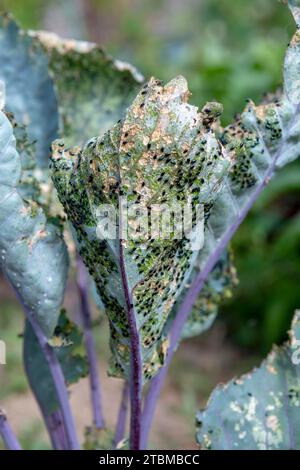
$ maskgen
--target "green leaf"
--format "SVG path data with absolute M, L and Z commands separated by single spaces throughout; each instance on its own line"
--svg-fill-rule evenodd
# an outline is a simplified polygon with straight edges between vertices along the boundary
M 199 255 L 190 279 L 189 284 L 194 280 L 198 273 L 212 268 L 221 255 L 239 225 L 243 220 L 249 209 L 253 206 L 264 187 L 274 175 L 277 169 L 297 159 L 300 154 L 300 84 L 299 79 L 300 69 L 299 30 L 298 28 L 287 50 L 284 68 L 284 91 L 277 96 L 268 98 L 266 103 L 256 106 L 250 99 L 245 109 L 235 122 L 220 132 L 220 140 L 225 155 L 231 162 L 230 172 L 210 209 L 205 229 L 204 246 Z M 181 307 L 178 302 L 176 310 Z M 294 9 L 294 13 L 299 11 Z
M 16 142 L 11 123 L 5 114 L 0 111 L 0 259 L 0 267 L 14 288 L 23 303 L 35 316 L 46 335 L 52 334 L 56 324 L 63 298 L 68 268 L 68 257 L 66 247 L 62 238 L 61 228 L 55 224 L 48 222 L 42 208 L 35 202 L 24 199 L 22 192 L 23 188 L 19 184 L 22 174 L 22 164 L 20 156 L 16 149 Z
M 40 42 L 49 58 L 49 68 L 53 77 L 59 102 L 60 128 L 62 134 L 68 145 L 77 145 L 85 143 L 92 136 L 97 136 L 105 132 L 122 116 L 136 94 L 143 79 L 142 75 L 131 65 L 111 58 L 98 46 L 92 43 L 63 39 L 52 33 L 42 32 L 31 32 L 32 36 Z
M 212 325 L 217 316 L 219 308 L 223 301 L 231 297 L 232 293 L 232 288 L 236 286 L 238 282 L 235 268 L 233 262 L 233 256 L 230 249 L 224 252 L 209 276 L 198 298 L 195 303 L 189 316 L 185 324 L 181 337 L 182 340 L 200 335 L 209 329 Z M 166 324 L 164 328 L 164 335 L 167 336 L 170 330 L 173 321 L 179 307 L 191 284 L 187 283 L 179 298 L 173 307 Z
M 32 390 L 42 410 L 44 415 L 50 415 L 59 408 L 59 403 L 56 395 L 56 391 L 48 365 L 42 352 L 38 341 L 29 323 L 26 322 L 24 342 L 24 362 L 27 376 Z M 62 311 L 57 325 L 54 334 L 49 343 L 54 349 L 62 368 L 67 385 L 77 382 L 80 378 L 85 377 L 88 373 L 88 364 L 83 344 L 82 334 L 76 325 L 67 318 L 65 311 Z
M 220 304 L 227 299 L 231 297 L 232 293 L 232 289 L 237 283 L 236 271 L 233 264 L 231 252 L 226 251 L 219 260 L 206 282 L 199 297 L 194 305 L 186 323 L 182 335 L 182 339 L 193 337 L 201 334 L 209 329 L 212 325 L 217 315 Z
M 292 325 L 289 341 L 281 347 L 275 347 L 260 367 L 248 374 L 233 380 L 226 385 L 217 387 L 211 395 L 207 408 L 197 414 L 197 441 L 203 449 L 262 450 L 283 450 L 300 449 L 300 435 L 299 430 L 300 420 L 300 313 L 298 310 L 295 315 Z
M 111 340 L 115 363 L 110 373 L 128 375 L 130 342 L 128 328 L 124 284 L 121 273 L 120 241 L 117 235 L 115 240 L 102 240 L 97 229 L 101 223 L 101 214 L 97 216 L 97 208 L 102 204 L 109 204 L 118 211 L 121 197 L 126 197 L 130 203 L 138 203 L 147 218 L 149 205 L 178 203 L 181 207 L 190 200 L 195 214 L 198 204 L 211 205 L 221 187 L 223 178 L 229 167 L 229 161 L 223 156 L 221 147 L 212 131 L 212 126 L 220 114 L 221 106 L 215 103 L 208 104 L 200 114 L 196 107 L 187 104 L 189 93 L 184 77 L 179 77 L 164 86 L 154 78 L 141 90 L 123 119 L 102 137 L 91 140 L 82 150 L 77 148 L 66 149 L 61 141 L 54 145 L 53 160 L 53 180 L 64 208 L 77 233 L 81 254 L 94 278 L 101 298 L 106 308 L 111 328 Z M 145 380 L 150 378 L 164 360 L 165 342 L 162 331 L 173 304 L 187 281 L 198 254 L 192 248 L 191 231 L 181 239 L 177 239 L 173 228 L 168 239 L 155 238 L 155 233 L 151 240 L 143 232 L 140 237 L 131 237 L 122 243 L 128 282 L 142 343 L 142 356 Z M 122 209 L 117 225 L 124 226 L 125 218 Z M 134 230 L 134 220 L 129 220 L 129 229 Z
M 98 429 L 94 426 L 85 428 L 83 448 L 85 450 L 111 450 L 114 446 L 113 439 L 113 434 L 111 430 L 105 429 Z
M 221 139 L 226 150 L 233 163 L 230 174 L 212 209 L 208 220 L 205 241 L 205 246 L 199 258 L 200 269 L 212 254 L 227 231 L 231 229 L 243 214 L 243 210 L 255 197 L 256 191 L 266 184 L 277 169 L 298 158 L 300 154 L 300 131 L 299 104 L 291 101 L 284 94 L 281 100 L 256 107 L 251 101 L 249 103 L 238 121 L 226 128 Z M 287 68 L 284 76 L 290 76 Z M 296 82 L 295 76 L 293 82 Z
M 52 80 L 48 70 L 48 58 L 38 41 L 19 29 L 19 28 L 9 15 L 0 15 L 0 79 L 5 83 L 6 109 L 14 114 L 15 118 L 19 125 L 26 125 L 28 129 L 29 140 L 36 141 L 36 153 L 38 165 L 48 168 L 49 156 L 49 147 L 52 141 L 57 137 L 58 123 L 57 101 Z

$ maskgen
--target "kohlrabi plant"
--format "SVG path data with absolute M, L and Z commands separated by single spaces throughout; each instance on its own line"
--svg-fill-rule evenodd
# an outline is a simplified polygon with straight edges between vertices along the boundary
M 12 286 L 24 310 L 24 368 L 32 391 L 37 401 L 54 449 L 105 448 L 146 449 L 157 401 L 172 358 L 182 339 L 199 335 L 210 327 L 216 317 L 219 305 L 237 282 L 229 243 L 241 223 L 276 171 L 300 156 L 300 0 L 289 0 L 288 4 L 295 19 L 297 30 L 287 49 L 283 72 L 283 88 L 257 106 L 249 99 L 243 112 L 225 129 L 221 125 L 222 104 L 210 101 L 200 111 L 190 103 L 187 81 L 181 75 L 165 84 L 154 78 L 147 80 L 131 65 L 111 58 L 95 44 L 62 39 L 50 33 L 20 30 L 10 15 L 2 14 L 0 21 L 0 81 L 1 87 L 0 142 L 0 259 L 2 271 Z M 197 441 L 203 449 L 300 449 L 300 422 L 299 313 L 295 313 L 288 344 L 274 350 L 257 370 L 214 391 L 206 409 L 197 413 Z M 110 329 L 111 360 L 107 367 L 109 375 L 124 379 L 124 388 L 115 435 L 106 431 L 94 339 L 98 329 L 93 328 L 89 297 L 92 293 L 106 315 Z M 88 375 L 90 382 L 90 394 L 93 416 L 85 443 L 79 442 L 68 395 L 68 385 Z M 77 326 L 62 307 L 69 272 L 75 273 L 81 304 L 81 327 Z M 21 449 L 20 445 L 8 422 L 5 412 L 0 411 L 0 432 L 7 449 Z M 130 402 L 130 433 L 125 435 L 127 402 Z

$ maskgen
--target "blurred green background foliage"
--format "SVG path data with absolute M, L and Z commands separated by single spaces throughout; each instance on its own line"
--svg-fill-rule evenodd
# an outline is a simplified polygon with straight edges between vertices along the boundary
M 223 124 L 228 124 L 235 114 L 241 111 L 248 96 L 258 103 L 266 92 L 275 92 L 282 82 L 282 64 L 286 46 L 294 31 L 294 24 L 287 8 L 277 0 L 179 0 L 26 0 L 2 0 L 4 7 L 13 13 L 24 28 L 40 28 L 52 30 L 62 35 L 95 41 L 103 45 L 112 55 L 135 65 L 148 77 L 153 75 L 165 81 L 181 73 L 188 79 L 192 95 L 191 102 L 201 107 L 206 101 L 217 100 L 224 104 Z M 299 271 L 300 249 L 300 164 L 296 163 L 280 173 L 269 186 L 236 235 L 233 244 L 240 282 L 232 297 L 221 310 L 220 318 L 226 321 L 228 333 L 239 345 L 265 354 L 273 343 L 283 340 L 295 307 L 300 307 L 300 280 Z

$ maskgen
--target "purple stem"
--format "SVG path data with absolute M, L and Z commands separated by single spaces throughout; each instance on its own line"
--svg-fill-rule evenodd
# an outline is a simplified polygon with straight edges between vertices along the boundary
M 5 445 L 8 450 L 22 450 L 19 442 L 9 424 L 7 420 L 7 418 L 4 412 L 0 409 L 0 434 L 3 440 Z
M 116 428 L 114 440 L 114 448 L 117 448 L 118 444 L 124 439 L 126 425 L 127 411 L 128 405 L 129 389 L 128 382 L 125 382 L 123 388 L 121 400 L 120 407 L 118 415 Z
M 63 421 L 64 428 L 68 444 L 68 449 L 73 450 L 79 450 L 80 448 L 77 436 L 75 424 L 69 401 L 68 393 L 63 373 L 58 359 L 53 348 L 49 345 L 48 340 L 29 308 L 25 305 L 18 291 L 15 290 L 16 295 L 23 308 L 26 317 L 30 324 L 36 336 L 49 368 L 57 396 L 58 401 L 60 406 L 60 410 Z M 43 418 L 44 414 L 42 410 Z
M 64 428 L 63 424 L 63 420 L 60 409 L 49 415 L 44 415 L 44 420 L 46 424 L 50 437 L 52 445 L 55 450 L 68 450 L 68 445 Z
M 63 418 L 60 410 L 55 411 L 51 414 L 49 414 L 47 408 L 40 402 L 39 397 L 34 393 L 36 401 L 37 401 L 47 429 L 51 441 L 52 447 L 56 450 L 68 450 L 69 448 L 64 428 Z M 31 374 L 28 373 L 27 368 L 27 364 L 24 359 L 24 366 L 30 386 L 34 392 L 34 387 L 31 383 Z
M 94 423 L 97 429 L 102 429 L 105 427 L 105 422 L 103 414 L 100 381 L 98 370 L 97 358 L 92 329 L 92 319 L 88 295 L 88 275 L 82 259 L 78 255 L 77 262 L 77 283 L 81 306 L 81 314 L 86 348 L 89 365 L 89 369 L 90 389 Z
M 123 233 L 123 208 L 121 199 L 119 196 L 119 229 L 118 233 L 119 239 L 119 256 L 122 286 L 125 298 L 126 305 L 130 339 L 130 402 L 131 406 L 130 421 L 130 450 L 140 450 L 142 406 L 143 371 L 142 359 L 141 343 L 132 296 L 127 277 L 124 252 L 122 235 Z
M 147 395 L 145 399 L 142 420 L 141 447 L 143 449 L 147 447 L 148 438 L 155 411 L 156 405 L 171 361 L 182 333 L 183 328 L 194 304 L 199 295 L 204 284 L 208 276 L 236 231 L 273 175 L 277 161 L 288 138 L 288 132 L 282 141 L 265 176 L 256 188 L 232 225 L 227 230 L 216 246 L 214 250 L 210 255 L 204 267 L 194 279 L 184 299 L 179 308 L 173 323 L 169 334 L 170 342 L 164 366 L 160 369 L 157 375 L 151 381 Z M 300 110 L 300 105 L 299 103 L 290 124 L 291 129 Z
M 30 323 L 35 334 L 50 370 L 50 371 L 56 392 L 58 401 L 60 405 L 61 416 L 62 416 L 69 449 L 74 450 L 79 450 L 79 443 L 77 437 L 75 423 L 70 406 L 68 394 L 64 376 L 58 359 L 53 349 L 49 344 L 47 339 L 39 325 L 31 313 L 25 307 L 25 312 L 28 320 Z
M 130 450 L 140 450 L 141 422 L 142 385 L 142 369 L 141 346 L 139 333 L 131 294 L 128 283 L 124 258 L 123 241 L 121 238 L 120 243 L 120 266 L 123 290 L 124 292 L 127 309 L 128 320 L 130 336 L 130 399 L 131 405 L 130 428 Z M 120 233 L 122 233 L 122 229 L 120 229 Z

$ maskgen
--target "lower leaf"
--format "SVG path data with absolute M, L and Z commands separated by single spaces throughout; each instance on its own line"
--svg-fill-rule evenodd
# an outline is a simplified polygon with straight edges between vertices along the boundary
M 30 324 L 26 322 L 24 342 L 24 363 L 28 379 L 32 390 L 39 404 L 44 416 L 48 416 L 57 410 L 59 405 L 54 384 L 44 355 Z M 67 384 L 75 383 L 81 378 L 88 374 L 88 365 L 82 342 L 82 334 L 74 323 L 68 320 L 66 313 L 62 311 L 56 328 L 53 337 L 49 341 L 50 345 L 54 347 L 62 368 Z
M 281 347 L 274 347 L 261 366 L 251 372 L 215 389 L 210 398 L 207 408 L 197 414 L 197 441 L 203 449 L 224 450 L 281 450 L 300 449 L 300 311 L 297 311 L 293 320 L 288 342 Z

